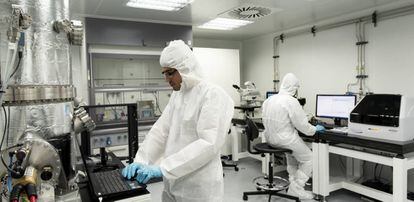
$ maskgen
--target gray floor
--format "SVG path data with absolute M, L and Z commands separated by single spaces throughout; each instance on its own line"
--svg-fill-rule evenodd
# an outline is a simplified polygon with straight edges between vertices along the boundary
M 256 177 L 261 175 L 260 168 L 261 170 L 261 162 L 257 160 L 249 158 L 246 158 L 239 161 L 239 166 L 240 170 L 237 172 L 230 168 L 224 168 L 225 177 L 224 178 L 225 195 L 224 202 L 242 202 L 242 193 L 245 191 L 254 191 L 256 190 L 252 183 L 252 179 Z M 350 202 L 348 201 L 357 202 L 362 201 L 359 196 L 360 195 L 344 190 L 340 190 L 330 194 L 326 201 L 333 202 Z M 161 194 L 163 187 L 163 182 L 148 184 L 148 189 L 151 194 L 152 201 L 157 202 L 161 202 Z M 249 196 L 249 202 L 255 202 L 268 201 L 268 196 Z M 283 199 L 273 196 L 271 201 L 276 202 L 287 202 L 291 200 Z M 305 200 L 302 202 L 310 202 L 315 200 Z

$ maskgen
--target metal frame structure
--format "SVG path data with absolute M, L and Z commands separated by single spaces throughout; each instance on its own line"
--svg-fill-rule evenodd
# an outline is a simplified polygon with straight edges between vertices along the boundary
M 96 123 L 96 130 L 108 130 L 127 127 L 128 131 L 128 161 L 129 163 L 133 162 L 133 158 L 138 150 L 139 145 L 138 144 L 138 124 L 137 107 L 137 103 L 131 103 L 129 104 L 125 104 L 103 105 L 99 105 L 83 106 L 88 113 L 91 114 L 91 117 L 95 117 L 94 112 L 89 109 L 92 109 L 110 107 L 127 107 L 127 112 L 128 118 L 126 122 L 118 122 L 114 123 L 102 124 Z M 82 154 L 88 156 L 91 154 L 91 150 L 90 143 L 91 133 L 84 131 L 81 137 L 81 150 Z

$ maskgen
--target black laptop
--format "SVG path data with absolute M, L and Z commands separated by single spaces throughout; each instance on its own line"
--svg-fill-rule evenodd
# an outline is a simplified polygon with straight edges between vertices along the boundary
M 83 154 L 81 154 L 82 160 L 85 166 L 89 182 L 91 192 L 96 199 L 100 199 L 100 198 L 104 201 L 111 201 L 140 195 L 148 193 L 145 185 L 141 185 L 135 180 L 128 180 L 123 177 L 121 171 L 122 168 L 106 169 L 102 169 L 96 172 L 93 165 L 88 165 L 85 158 Z

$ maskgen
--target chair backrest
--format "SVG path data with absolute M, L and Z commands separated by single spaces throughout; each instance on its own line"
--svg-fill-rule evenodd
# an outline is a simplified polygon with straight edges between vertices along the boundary
M 248 117 L 246 117 L 246 125 L 247 123 L 246 130 L 246 134 L 248 138 L 249 141 L 253 141 L 255 139 L 259 136 L 259 129 L 255 122 L 253 121 Z
M 259 134 L 259 129 L 257 125 L 248 117 L 246 117 L 246 125 L 245 132 L 247 136 L 248 139 L 247 144 L 247 149 L 249 153 L 254 154 L 260 154 L 259 152 L 255 151 L 253 151 L 251 147 L 251 143 L 254 139 L 258 138 Z

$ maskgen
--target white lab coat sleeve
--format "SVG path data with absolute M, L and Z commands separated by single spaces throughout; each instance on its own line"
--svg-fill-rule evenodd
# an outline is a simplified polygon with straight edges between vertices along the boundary
M 214 89 L 207 93 L 205 100 L 200 108 L 200 113 L 197 121 L 196 132 L 199 139 L 187 145 L 177 152 L 163 159 L 160 166 L 164 176 L 169 180 L 173 180 L 182 177 L 199 169 L 213 159 L 218 157 L 221 149 L 224 144 L 226 136 L 230 127 L 231 119 L 233 115 L 234 105 L 233 101 L 225 92 L 220 89 Z
M 137 152 L 135 157 L 134 162 L 138 163 L 149 164 L 154 164 L 159 161 L 162 156 L 164 152 L 167 139 L 169 133 L 171 114 L 170 110 L 172 109 L 168 103 L 166 107 L 159 118 L 150 130 L 142 144 Z
M 308 119 L 305 112 L 300 105 L 295 99 L 290 105 L 289 116 L 291 120 L 294 127 L 305 135 L 310 136 L 314 135 L 316 131 L 316 128 L 308 122 Z

